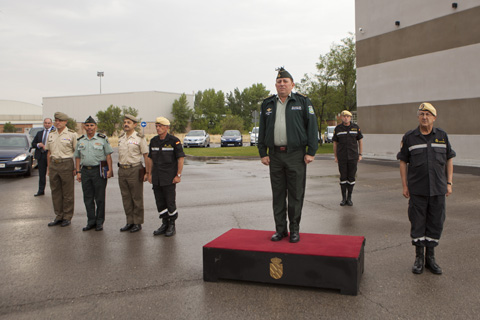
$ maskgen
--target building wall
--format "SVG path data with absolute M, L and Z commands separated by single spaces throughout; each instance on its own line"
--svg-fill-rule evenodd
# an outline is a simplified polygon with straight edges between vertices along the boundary
M 395 1 L 373 0 L 356 0 L 357 95 L 358 111 L 358 121 L 365 135 L 364 153 L 378 156 L 393 157 L 398 152 L 401 137 L 405 132 L 418 126 L 416 111 L 421 102 L 428 101 L 436 107 L 438 115 L 435 125 L 446 130 L 457 153 L 456 163 L 480 163 L 479 153 L 472 146 L 477 145 L 480 137 L 480 128 L 477 123 L 475 115 L 480 109 L 480 64 L 478 60 L 480 56 L 480 0 L 456 1 L 458 8 L 452 8 L 453 1 L 439 0 L 411 0 Z M 399 21 L 400 25 L 396 26 L 395 21 Z
M 111 105 L 121 107 L 125 106 L 134 108 L 139 110 L 138 117 L 147 122 L 147 126 L 144 133 L 155 133 L 155 126 L 152 125 L 157 117 L 163 116 L 173 121 L 173 117 L 171 113 L 173 102 L 182 95 L 179 93 L 172 93 L 153 91 L 147 92 L 137 92 L 109 94 L 101 94 L 78 96 L 54 97 L 47 97 L 43 98 L 43 113 L 44 117 L 53 117 L 54 113 L 58 111 L 64 112 L 70 117 L 81 123 L 87 119 L 90 115 L 95 118 L 98 111 L 104 111 Z M 186 94 L 189 107 L 193 108 L 194 102 L 194 94 Z

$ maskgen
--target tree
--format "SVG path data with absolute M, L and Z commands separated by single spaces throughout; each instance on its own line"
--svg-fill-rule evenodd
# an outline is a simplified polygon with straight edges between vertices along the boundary
M 243 119 L 240 116 L 236 115 L 228 115 L 220 121 L 221 132 L 222 131 L 223 132 L 226 130 L 237 130 L 242 131 L 244 127 Z
M 174 119 L 171 126 L 173 132 L 186 132 L 187 125 L 193 114 L 193 111 L 189 108 L 186 94 L 184 92 L 177 101 L 175 100 L 172 107 L 172 112 Z
M 244 125 L 243 129 L 247 130 L 252 127 L 252 120 L 254 111 L 259 111 L 261 102 L 269 95 L 269 92 L 263 84 L 258 83 L 253 85 L 250 87 L 246 88 L 241 92 L 237 87 L 232 94 L 232 92 L 227 95 L 227 106 L 232 115 L 240 116 L 243 120 Z
M 221 131 L 219 124 L 222 117 L 226 115 L 227 110 L 225 104 L 225 94 L 221 91 L 216 92 L 214 89 L 208 89 L 202 92 L 200 90 L 195 96 L 194 112 L 192 119 L 192 128 L 196 128 L 206 130 L 211 133 L 215 134 Z M 202 124 L 202 128 L 198 128 L 199 124 Z
M 335 119 L 337 113 L 344 109 L 353 110 L 356 108 L 356 80 L 355 57 L 355 45 L 352 34 L 350 36 L 341 40 L 342 44 L 333 44 L 328 53 L 319 57 L 319 61 L 316 65 L 318 73 L 312 76 L 306 74 L 300 83 L 296 84 L 297 89 L 309 96 L 315 109 L 320 129 L 324 119 Z
M 4 124 L 3 131 L 5 133 L 14 133 L 16 132 L 16 128 L 11 122 L 7 122 Z
M 66 126 L 67 128 L 72 130 L 76 132 L 77 124 L 76 120 L 72 118 L 68 118 Z
M 101 111 L 97 112 L 96 117 L 98 121 L 98 130 L 105 133 L 108 137 L 119 133 L 122 129 L 123 120 L 125 114 L 130 114 L 136 117 L 138 116 L 138 110 L 134 108 L 124 106 L 121 108 L 117 106 L 110 105 L 105 111 Z M 136 131 L 141 129 L 137 126 Z

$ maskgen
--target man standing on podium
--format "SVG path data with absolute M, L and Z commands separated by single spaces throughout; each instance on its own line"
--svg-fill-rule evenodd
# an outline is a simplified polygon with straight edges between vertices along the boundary
M 272 237 L 271 241 L 279 241 L 288 236 L 287 225 L 287 212 L 289 221 L 290 237 L 289 242 L 295 243 L 300 240 L 299 229 L 304 198 L 306 179 L 306 166 L 313 161 L 318 147 L 318 130 L 317 121 L 311 101 L 307 97 L 297 93 L 292 93 L 294 86 L 293 78 L 290 73 L 283 68 L 277 69 L 276 85 L 277 95 L 273 95 L 264 100 L 261 106 L 260 123 L 258 141 L 258 147 L 262 164 L 269 166 L 270 176 L 273 198 L 273 207 L 276 232 Z

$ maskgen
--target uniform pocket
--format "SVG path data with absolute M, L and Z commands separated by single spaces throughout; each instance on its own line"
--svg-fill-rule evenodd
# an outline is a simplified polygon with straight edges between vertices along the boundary
M 410 156 L 411 154 L 410 161 L 410 165 L 417 167 L 424 165 L 426 161 L 426 157 L 424 153 L 426 152 L 426 148 L 422 148 L 418 149 L 415 149 L 411 151 Z
M 447 152 L 445 148 L 433 148 L 435 152 L 435 156 L 437 161 L 440 163 L 438 164 L 444 165 L 446 162 L 446 152 Z

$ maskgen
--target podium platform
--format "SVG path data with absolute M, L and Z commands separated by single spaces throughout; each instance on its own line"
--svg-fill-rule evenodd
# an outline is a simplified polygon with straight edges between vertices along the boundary
M 231 229 L 217 238 L 203 246 L 203 257 L 204 281 L 216 282 L 220 279 L 226 279 L 301 286 L 335 289 L 339 289 L 342 294 L 357 295 L 361 276 L 364 270 L 364 254 L 365 238 L 361 236 L 352 236 L 300 233 L 300 243 L 290 243 L 288 237 L 274 243 L 270 239 L 274 232 L 268 231 L 241 229 Z

